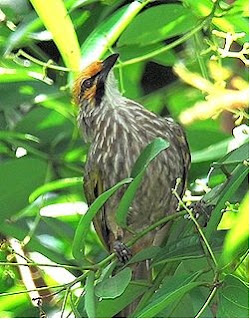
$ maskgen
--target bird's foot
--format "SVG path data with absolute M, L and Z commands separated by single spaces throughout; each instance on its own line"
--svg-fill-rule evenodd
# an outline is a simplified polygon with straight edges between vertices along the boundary
M 116 240 L 113 245 L 113 249 L 119 261 L 123 264 L 127 263 L 130 259 L 132 256 L 131 250 L 123 243 L 119 240 Z
M 201 200 L 195 203 L 192 203 L 189 207 L 193 212 L 195 218 L 200 220 L 200 222 L 201 226 L 205 227 L 207 224 L 210 218 L 213 207 L 207 204 L 204 200 Z

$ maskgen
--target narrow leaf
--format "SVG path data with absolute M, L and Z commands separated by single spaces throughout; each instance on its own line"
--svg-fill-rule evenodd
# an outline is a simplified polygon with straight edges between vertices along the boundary
M 89 318 L 95 318 L 96 313 L 95 310 L 95 302 L 94 289 L 94 285 L 95 275 L 93 271 L 90 271 L 87 278 L 86 282 L 86 286 L 85 303 L 85 307 L 87 314 Z
M 114 43 L 118 38 L 123 31 L 137 14 L 149 1 L 138 2 L 140 1 L 134 1 L 127 6 L 123 7 L 117 11 L 109 18 L 102 23 L 91 33 L 82 46 L 81 50 L 83 57 L 81 65 L 82 69 L 87 66 L 94 61 L 100 59 L 105 53 Z
M 126 227 L 127 225 L 126 219 L 129 208 L 130 207 L 135 196 L 137 190 L 141 183 L 146 170 L 151 161 L 162 151 L 169 147 L 169 142 L 168 142 L 161 138 L 156 138 L 153 142 L 146 146 L 146 147 L 142 152 L 138 158 L 132 170 L 131 177 L 134 179 L 129 186 L 125 192 L 120 202 L 117 210 L 116 219 L 117 223 L 122 227 Z
M 112 194 L 122 186 L 131 182 L 133 178 L 128 178 L 123 180 L 111 188 L 100 195 L 92 204 L 89 208 L 87 212 L 81 219 L 77 227 L 73 243 L 73 247 L 72 251 L 73 255 L 76 259 L 81 260 L 82 258 L 85 239 L 89 230 L 91 222 L 95 216 L 104 204 L 112 195 Z
M 249 171 L 249 168 L 245 166 L 240 164 L 235 169 L 232 173 L 232 175 L 225 183 L 225 187 L 224 187 L 222 192 L 221 193 L 220 198 L 216 206 L 212 212 L 210 221 L 208 223 L 205 233 L 207 240 L 210 240 L 211 236 L 214 231 L 216 231 L 218 225 L 221 219 L 222 214 L 224 214 L 220 211 L 225 207 L 225 204 L 236 191 L 240 186 L 243 181 L 247 175 Z
M 76 34 L 72 22 L 68 13 L 62 0 L 42 0 L 30 0 L 37 13 L 40 17 L 48 31 L 50 31 L 53 37 L 53 39 L 59 50 L 67 67 L 75 71 L 79 71 L 80 59 L 80 49 Z
M 37 198 L 43 194 L 56 190 L 63 189 L 69 187 L 78 185 L 82 185 L 83 181 L 84 180 L 80 177 L 73 177 L 71 178 L 66 178 L 53 181 L 43 185 L 35 190 L 29 197 L 29 202 L 31 203 L 37 199 Z
M 170 304 L 178 300 L 179 302 L 183 295 L 194 288 L 203 284 L 202 282 L 196 282 L 195 280 L 201 273 L 196 273 L 191 275 L 182 274 L 177 276 L 173 276 L 170 280 L 168 278 L 159 290 L 152 298 L 150 303 L 142 310 L 136 313 L 135 317 L 142 318 L 152 318 L 160 312 Z
M 223 253 L 222 258 L 222 264 L 226 264 L 236 259 L 247 250 L 249 243 L 249 193 L 244 198 L 239 208 L 239 212 L 237 216 L 237 219 L 234 224 L 232 228 L 228 233 L 225 240 Z

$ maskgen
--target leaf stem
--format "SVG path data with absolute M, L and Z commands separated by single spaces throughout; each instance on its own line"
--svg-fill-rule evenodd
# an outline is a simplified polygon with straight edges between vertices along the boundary
M 67 287 L 64 297 L 61 311 L 61 316 L 59 317 L 63 318 L 63 315 L 66 307 L 67 301 L 70 291 L 70 287 Z
M 195 318 L 199 318 L 209 304 L 213 298 L 217 290 L 217 287 L 215 286 L 209 295 L 206 301 L 202 307 L 196 315 Z
M 48 264 L 32 263 L 28 262 L 26 263 L 8 262 L 0 261 L 0 265 L 9 266 L 28 266 L 45 267 L 55 267 L 68 269 L 77 270 L 87 270 L 94 269 L 94 270 L 96 269 L 92 267 L 94 266 L 81 266 L 81 267 L 63 264 Z
M 47 69 L 48 68 L 60 71 L 69 72 L 73 71 L 72 70 L 68 68 L 59 66 L 53 65 L 51 60 L 50 60 L 47 62 L 43 62 L 40 60 L 30 55 L 23 50 L 21 49 L 19 49 L 15 56 L 16 57 L 17 57 L 21 56 L 38 65 L 42 66 L 42 67 Z
M 182 200 L 176 190 L 177 189 L 173 189 L 172 191 L 174 195 L 175 195 L 179 202 L 182 206 L 187 212 L 189 215 L 191 219 L 194 223 L 205 245 L 208 251 L 215 266 L 217 269 L 218 264 L 215 257 L 213 252 L 202 230 L 199 224 L 195 218 L 192 211 L 188 208 L 187 207 Z

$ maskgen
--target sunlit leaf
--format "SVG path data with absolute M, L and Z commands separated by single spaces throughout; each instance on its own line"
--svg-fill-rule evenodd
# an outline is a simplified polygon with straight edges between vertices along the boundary
M 221 210 L 226 207 L 225 206 L 226 201 L 229 201 L 231 196 L 236 192 L 246 177 L 249 171 L 248 167 L 244 165 L 238 165 L 234 170 L 231 177 L 220 187 L 222 187 L 220 192 L 218 196 L 218 193 L 217 195 L 219 198 L 215 207 L 211 214 L 211 216 L 210 221 L 209 221 L 205 232 L 207 239 L 210 239 L 212 233 L 216 230 L 219 223 L 221 219 L 222 214 L 223 214 Z M 209 196 L 209 194 L 207 194 L 204 198 L 204 199 Z
M 30 0 L 35 9 L 48 31 L 50 31 L 57 46 L 62 56 L 66 66 L 76 72 L 79 70 L 80 58 L 80 50 L 76 34 L 71 20 L 68 14 L 63 1 L 61 0 L 52 0 L 54 1 L 46 0 L 41 1 L 39 0 Z
M 110 17 L 99 25 L 88 37 L 83 44 L 81 48 L 82 56 L 82 62 L 81 67 L 83 68 L 87 66 L 92 62 L 101 58 L 105 53 L 109 49 L 132 20 L 138 13 L 147 3 L 149 1 L 137 2 L 139 1 L 134 1 L 127 6 L 123 7 L 117 11 Z
M 196 22 L 196 18 L 191 11 L 181 5 L 177 4 L 164 4 L 152 7 L 146 10 L 136 17 L 134 20 L 125 31 L 120 38 L 118 42 L 118 46 L 121 46 L 135 44 L 142 46 L 147 45 L 158 42 L 163 40 L 189 31 L 193 27 Z
M 29 202 L 31 203 L 37 199 L 37 198 L 43 194 L 56 190 L 58 190 L 73 186 L 78 185 L 82 185 L 83 182 L 81 177 L 74 177 L 70 178 L 67 178 L 54 181 L 45 184 L 34 191 L 29 197 Z
M 246 251 L 248 247 L 249 231 L 249 193 L 244 198 L 239 208 L 238 214 L 233 226 L 227 235 L 225 240 L 222 259 L 222 263 L 226 264 L 234 259 L 238 257 Z

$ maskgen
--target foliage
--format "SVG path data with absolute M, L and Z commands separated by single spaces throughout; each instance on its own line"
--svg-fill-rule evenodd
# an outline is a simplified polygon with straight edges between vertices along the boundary
M 0 236 L 1 242 L 0 261 L 0 317 L 14 317 L 65 316 L 72 314 L 76 317 L 112 317 L 136 299 L 141 298 L 133 317 L 248 317 L 248 182 L 248 119 L 247 56 L 249 52 L 248 37 L 248 1 L 237 0 L 230 4 L 221 0 L 144 1 L 98 0 L 9 1 L 0 2 L 0 36 L 1 63 L 0 72 Z M 130 177 L 102 194 L 88 210 L 82 188 L 82 176 L 88 148 L 83 142 L 76 122 L 77 108 L 71 102 L 70 88 L 78 69 L 111 53 L 119 52 L 120 58 L 115 70 L 121 89 L 127 97 L 137 100 L 153 112 L 164 115 L 169 113 L 185 127 L 192 154 L 192 162 L 186 195 L 180 201 L 181 212 L 172 213 L 140 233 L 133 236 L 128 244 L 132 245 L 151 229 L 170 221 L 174 221 L 167 242 L 161 247 L 146 248 L 131 259 L 125 267 L 119 265 L 114 255 L 106 253 L 91 225 L 91 221 L 105 201 L 124 183 L 129 186 L 117 213 L 117 222 L 125 227 L 127 210 L 149 162 L 168 146 L 167 142 L 157 140 L 142 153 Z M 154 271 L 153 282 L 131 281 L 131 263 L 148 259 Z M 27 275 L 35 272 L 40 276 L 30 282 Z M 211 216 L 207 224 L 202 221 L 209 211 Z M 196 211 L 201 215 L 197 220 Z

